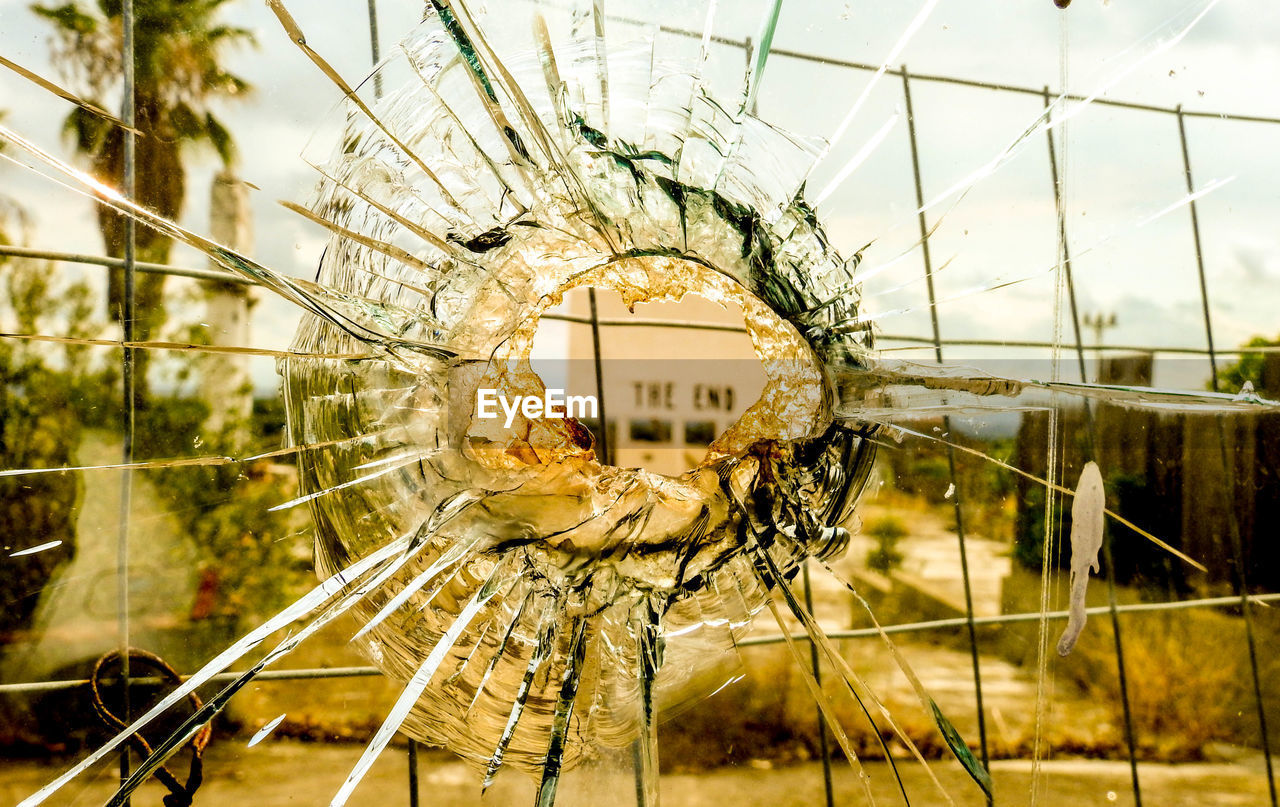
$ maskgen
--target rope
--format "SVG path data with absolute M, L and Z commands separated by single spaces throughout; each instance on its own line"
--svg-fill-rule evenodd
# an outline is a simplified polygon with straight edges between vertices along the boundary
M 207 722 L 187 743 L 193 750 L 186 783 L 181 783 L 166 766 L 159 767 L 153 775 L 170 791 L 163 799 L 163 807 L 191 807 L 193 798 L 203 779 L 203 753 L 211 737 L 211 726 Z M 89 679 L 93 707 L 99 718 L 110 728 L 120 731 L 127 730 L 127 724 L 107 708 L 101 696 L 102 674 L 110 663 L 121 661 L 120 651 L 112 651 L 97 659 Z M 182 679 L 172 667 L 157 655 L 137 648 L 129 648 L 128 657 L 131 669 L 135 664 L 151 669 L 167 682 L 176 686 L 182 684 Z M 150 756 L 152 752 L 150 745 L 140 733 L 134 732 L 129 739 L 131 746 L 144 756 Z M 202 702 L 193 691 L 187 698 L 195 710 L 201 709 Z

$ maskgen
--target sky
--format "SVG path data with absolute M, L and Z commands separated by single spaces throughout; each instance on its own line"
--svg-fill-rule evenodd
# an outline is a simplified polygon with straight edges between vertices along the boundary
M 1077 0 L 1063 13 L 1049 0 L 943 0 L 894 61 L 916 75 L 942 75 L 1022 86 L 1088 95 L 1106 87 L 1110 98 L 1185 109 L 1280 117 L 1280 7 L 1260 0 L 1182 3 L 1163 0 Z M 1187 193 L 1175 115 L 1093 106 L 1072 117 L 1056 143 L 1066 202 L 1065 224 L 1081 311 L 1117 313 L 1117 326 L 1104 334 L 1108 343 L 1202 348 L 1206 339 L 1189 209 L 1182 206 L 1144 225 L 1144 219 L 1178 202 Z M 965 194 L 928 210 L 939 316 L 943 338 L 1047 340 L 1054 336 L 1055 210 L 1045 134 L 1038 134 L 1008 162 Z M 253 29 L 259 46 L 227 54 L 227 64 L 257 88 L 249 100 L 217 108 L 240 145 L 239 174 L 260 189 L 253 192 L 257 261 L 293 275 L 312 275 L 328 234 L 278 205 L 277 200 L 306 201 L 318 175 L 300 157 L 316 129 L 333 111 L 340 94 L 289 40 L 261 0 L 232 0 L 223 21 Z M 1280 334 L 1280 148 L 1280 125 L 1190 117 L 1185 122 L 1196 187 L 1226 183 L 1197 202 L 1215 340 L 1219 346 L 1236 346 L 1254 334 Z M 865 284 L 864 297 L 885 335 L 930 335 L 918 226 L 901 77 L 885 75 L 810 179 L 809 191 L 819 189 L 897 113 L 882 143 L 817 209 L 834 245 L 847 255 L 869 243 L 863 265 L 868 271 L 908 254 Z M 878 63 L 887 57 L 923 2 L 787 1 L 783 8 L 757 101 L 760 118 L 807 136 L 830 137 L 865 87 L 871 73 L 781 55 L 787 51 L 852 62 Z M 1035 119 L 1044 103 L 1041 98 L 916 80 L 911 85 L 924 195 L 929 200 L 990 161 Z M 34 218 L 31 246 L 76 252 L 101 252 L 91 204 L 13 165 L 0 166 L 0 193 L 18 198 Z M 312 45 L 354 84 L 371 69 L 366 0 L 316 0 L 289 4 Z M 0 71 L 0 109 L 7 110 L 6 124 L 59 154 L 69 151 L 58 130 L 69 106 L 12 74 Z M 16 0 L 0 0 L 0 54 L 50 76 L 48 26 Z M 618 17 L 659 19 L 665 26 L 701 31 L 706 7 L 698 2 L 609 0 L 605 9 Z M 298 320 L 289 304 L 262 294 L 253 311 L 253 345 L 287 348 Z M 771 0 L 720 0 L 714 25 L 717 37 L 756 38 Z M 212 154 L 191 158 L 184 225 L 207 231 L 208 186 L 218 164 Z M 745 56 L 740 48 L 715 44 L 706 69 L 713 91 L 731 99 L 740 94 Z M 422 16 L 420 1 L 377 0 L 383 55 Z M 1202 384 L 1206 361 L 1163 363 L 1156 383 Z M 526 0 L 488 0 L 495 26 L 514 24 Z M 949 361 L 982 363 L 1014 352 L 948 348 Z M 659 44 L 682 58 L 697 52 L 698 40 L 663 33 Z M 646 33 L 642 27 L 611 21 L 607 35 L 612 47 Z M 254 360 L 254 383 L 264 393 L 276 386 L 272 361 Z M 1174 47 L 1151 56 L 1209 5 L 1207 13 Z M 203 257 L 179 247 L 174 264 L 203 266 Z M 199 308 L 177 306 L 172 319 L 198 321 Z M 518 29 L 508 39 L 515 54 L 528 36 Z M 981 290 L 1022 276 L 1032 278 L 994 292 Z M 85 272 L 100 283 L 99 270 L 65 268 L 67 278 Z M 170 280 L 176 296 L 186 283 Z

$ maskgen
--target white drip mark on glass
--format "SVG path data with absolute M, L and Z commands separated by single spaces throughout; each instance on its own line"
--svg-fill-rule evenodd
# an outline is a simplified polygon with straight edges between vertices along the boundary
M 13 558 L 36 554 L 56 547 L 61 545 L 64 542 L 60 540 L 55 540 L 10 553 L 9 557 Z
M 1098 555 L 1103 539 L 1105 495 L 1102 477 L 1098 465 L 1090 460 L 1082 471 L 1072 506 L 1070 592 L 1069 621 L 1057 645 L 1058 655 L 1065 656 L 1071 652 L 1086 623 L 1086 595 L 1090 569 L 1096 573 L 1099 569 Z
M 253 747 L 267 737 L 270 733 L 276 729 L 285 718 L 287 714 L 280 714 L 257 731 L 249 741 L 246 747 Z

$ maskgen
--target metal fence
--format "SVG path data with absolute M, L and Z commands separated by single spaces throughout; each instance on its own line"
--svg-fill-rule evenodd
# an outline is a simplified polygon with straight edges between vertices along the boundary
M 1135 804 L 1142 805 L 1142 794 L 1129 699 L 1121 614 L 1207 608 L 1239 608 L 1243 617 L 1251 666 L 1253 695 L 1272 807 L 1278 807 L 1252 614 L 1253 607 L 1280 602 L 1280 594 L 1250 595 L 1235 512 L 1227 507 L 1238 596 L 1119 605 L 1109 542 L 1105 544 L 1109 605 L 1087 609 L 1087 614 L 1109 617 L 1115 639 L 1115 660 L 1124 712 L 1124 730 Z M 143 263 L 134 260 L 135 223 L 128 221 L 123 259 L 25 247 L 0 246 L 0 255 L 124 269 L 125 289 L 121 345 L 124 410 L 122 465 L 132 464 L 135 350 L 133 285 L 138 272 L 251 285 L 251 281 L 217 270 Z M 1067 618 L 1067 611 L 1013 613 L 990 617 L 974 615 L 960 489 L 952 496 L 966 609 L 962 618 L 884 625 L 885 634 L 918 634 L 962 628 L 968 633 L 982 765 L 990 768 L 977 634 L 978 627 Z M 906 110 L 916 204 L 922 209 L 925 203 L 911 90 L 918 83 L 950 85 L 1041 97 L 1047 107 L 1056 96 L 1048 89 L 909 72 L 905 65 L 884 72 L 901 78 L 901 94 Z M 931 226 L 925 211 L 917 214 L 932 330 L 928 336 L 877 334 L 878 341 L 932 347 L 936 361 L 943 362 L 945 346 L 1060 348 L 1051 342 L 945 338 L 938 321 L 929 239 Z M 1100 346 L 1096 349 L 1201 356 L 1207 361 L 1216 391 L 1219 356 L 1275 351 L 1279 349 L 1220 350 L 1215 345 L 1196 201 L 1189 202 L 1189 224 L 1194 240 L 1206 347 Z M 1162 115 L 1176 121 L 1187 192 L 1196 192 L 1184 119 L 1199 118 L 1276 125 L 1280 118 L 1163 106 L 1095 97 L 1091 103 Z M 1070 311 L 1071 343 L 1083 380 L 1086 361 L 1061 195 L 1054 135 L 1051 129 L 1045 134 L 1051 172 L 1045 178 L 1051 185 L 1058 214 L 1058 237 Z M 589 318 L 550 313 L 543 318 L 591 327 L 598 385 L 600 380 L 602 331 L 619 328 L 660 328 L 745 331 L 739 326 L 661 319 L 625 320 L 598 317 L 593 290 Z M 117 602 L 122 652 L 129 646 L 128 531 L 131 495 L 131 472 L 124 470 L 121 493 L 121 522 L 117 548 Z M 256 678 L 263 681 L 292 681 L 381 675 L 375 667 L 303 668 L 263 671 Z M 123 0 L 124 96 L 121 119 L 133 126 L 133 1 Z M 861 71 L 876 71 L 880 66 L 773 47 L 771 56 Z M 85 686 L 88 680 L 51 680 L 0 684 L 0 693 L 37 693 Z M 409 740 L 407 798 L 412 807 L 420 804 L 416 741 Z M 123 194 L 135 196 L 136 169 L 133 137 L 126 137 Z M 373 64 L 380 62 L 376 0 L 368 0 L 368 21 Z M 825 729 L 820 718 L 827 806 L 835 803 Z M 127 653 L 123 653 L 121 674 L 126 702 L 130 684 L 159 683 L 159 679 L 130 676 Z M 878 637 L 880 628 L 828 632 L 833 640 Z M 753 41 L 712 36 L 714 43 L 742 49 L 750 63 Z M 788 640 L 783 634 L 750 636 L 739 644 L 746 646 L 777 644 Z M 660 25 L 663 34 L 700 39 L 703 33 Z M 119 756 L 122 782 L 131 770 L 128 750 Z M 947 445 L 947 459 L 952 482 L 956 482 L 954 449 Z M 811 604 L 807 567 L 803 579 L 805 598 Z M 236 673 L 223 673 L 212 681 L 232 681 Z M 795 632 L 790 639 L 809 642 L 807 634 Z M 643 24 L 640 20 L 612 17 L 617 22 Z M 380 77 L 375 77 L 375 92 L 381 93 Z M 815 650 L 812 672 L 819 674 Z M 605 462 L 609 447 L 602 446 Z

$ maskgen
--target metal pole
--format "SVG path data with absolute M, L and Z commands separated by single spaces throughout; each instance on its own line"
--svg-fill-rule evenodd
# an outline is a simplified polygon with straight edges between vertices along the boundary
M 420 799 L 419 791 L 418 742 L 409 736 L 407 748 L 408 796 L 409 807 L 419 807 Z M 377 24 L 377 5 L 376 0 L 368 0 L 368 24 L 370 39 L 370 49 L 371 61 L 375 69 L 380 61 L 380 47 Z M 375 98 L 382 98 L 382 78 L 380 72 L 375 72 L 373 77 Z
M 1113 632 L 1125 735 L 1135 807 L 1142 806 L 1140 783 L 1137 764 L 1135 734 L 1128 691 L 1127 670 L 1124 657 L 1122 637 L 1117 607 L 1116 584 L 1110 530 L 1104 534 L 1103 549 L 1104 561 L 1107 572 L 1108 611 Z M 1046 131 L 1058 229 L 1058 236 L 1071 313 L 1076 355 L 1082 383 L 1086 382 L 1086 361 L 1065 222 L 1065 209 L 1052 129 Z M 1086 423 L 1086 460 L 1094 460 L 1097 456 L 1096 422 L 1091 404 L 1087 399 L 1084 403 Z M 1046 109 L 1050 104 L 1049 88 L 1044 87 L 1044 102 Z
M 608 436 L 608 425 L 603 378 L 600 333 L 600 322 L 598 315 L 596 291 L 594 287 L 589 287 L 588 294 L 590 313 L 590 320 L 593 344 L 593 358 L 596 388 L 599 411 L 600 437 L 599 455 L 602 464 L 611 464 L 611 454 Z
M 610 446 L 608 440 L 608 425 L 605 393 L 603 383 L 602 353 L 596 289 L 588 286 L 589 316 L 593 347 L 593 362 L 598 405 L 599 439 L 599 458 L 602 464 L 611 464 Z M 643 756 L 640 744 L 643 740 L 639 738 L 632 743 L 632 754 L 635 791 L 638 805 L 643 805 L 647 791 L 646 784 L 643 780 L 644 768 L 641 761 Z
M 368 23 L 370 38 L 371 59 L 375 69 L 380 61 L 380 47 L 377 23 L 377 0 L 368 0 Z M 382 77 L 379 71 L 373 75 L 375 98 L 382 98 Z
M 419 807 L 420 802 L 419 789 L 418 750 L 418 742 L 410 737 L 408 744 L 408 791 L 410 807 Z
M 129 591 L 129 532 L 133 476 L 131 470 L 124 469 L 121 478 L 116 567 L 117 579 L 117 625 L 121 665 L 122 717 L 125 723 L 131 723 Z M 130 130 L 136 125 L 135 25 L 133 0 L 123 0 L 121 8 L 123 89 L 121 118 Z M 136 271 L 136 222 L 127 215 L 124 220 L 123 299 L 120 314 L 123 342 L 135 341 L 136 306 L 135 297 Z M 122 465 L 133 463 L 135 433 L 136 349 L 125 347 L 122 352 Z M 128 200 L 136 199 L 136 141 L 132 131 L 123 131 L 123 194 Z M 129 743 L 124 743 L 120 753 L 119 770 L 122 783 L 128 780 L 131 769 Z M 132 802 L 126 798 L 126 807 Z
M 831 751 L 825 720 L 821 708 L 816 708 L 819 747 L 823 768 L 825 803 L 826 807 L 835 807 Z M 810 575 L 807 562 L 802 567 L 802 590 L 807 610 L 811 615 L 814 611 Z M 818 650 L 811 637 L 807 639 L 810 649 L 811 670 L 816 683 L 821 688 L 822 680 Z M 749 76 L 752 67 L 754 52 L 753 37 L 747 36 L 744 41 L 744 51 L 746 68 Z M 752 97 L 749 110 L 750 114 L 755 115 L 758 110 L 757 98 Z
M 1226 443 L 1226 434 L 1223 417 L 1215 416 L 1225 485 L 1227 523 L 1231 547 L 1235 582 L 1240 596 L 1240 607 L 1245 629 L 1255 704 L 1271 805 L 1277 807 L 1277 791 L 1261 685 L 1254 627 L 1249 597 L 1244 549 L 1234 505 L 1234 476 Z M 1219 385 L 1206 276 L 1195 199 L 1189 202 L 1210 368 L 1212 389 L 1219 392 Z M 1176 113 L 1187 189 L 1189 194 L 1195 192 L 1183 114 L 1180 104 Z
M 952 499 L 958 539 L 966 610 L 966 624 L 970 646 L 977 712 L 982 767 L 990 773 L 990 764 L 980 666 L 969 568 L 967 554 L 960 488 L 958 482 L 954 449 L 948 444 L 946 448 L 950 479 L 954 489 Z M 925 212 L 921 209 L 918 216 L 936 362 L 943 364 L 942 344 L 928 237 L 929 230 Z M 910 91 L 910 81 L 907 69 L 904 64 L 901 70 L 917 206 L 923 209 L 924 201 L 917 138 Z M 944 416 L 944 431 L 951 434 L 951 425 L 949 416 Z M 988 796 L 988 805 L 993 802 Z
M 1200 234 L 1196 200 L 1192 199 L 1189 204 L 1202 303 L 1202 311 L 1205 327 L 1209 361 L 1212 374 L 1211 383 L 1214 391 L 1218 391 L 1217 366 L 1211 322 L 1210 307 Z M 1179 104 L 1174 113 L 1177 118 L 1186 185 L 1189 194 L 1195 193 L 1182 108 Z
M 825 801 L 827 807 L 834 807 L 834 796 L 833 775 L 831 767 L 831 751 L 823 716 L 820 709 L 818 714 L 819 744 L 823 765 Z M 802 584 L 806 610 L 813 616 L 814 609 L 808 561 L 802 564 Z M 808 637 L 811 665 L 814 678 L 820 690 L 822 682 L 819 660 L 819 652 L 812 637 Z
M 1071 261 L 1065 225 L 1065 210 L 1062 197 L 1062 187 L 1058 171 L 1055 144 L 1052 129 L 1046 129 L 1048 148 L 1057 222 L 1057 232 L 1064 269 L 1073 329 L 1075 336 L 1079 375 L 1082 383 L 1088 383 L 1085 355 L 1081 335 L 1081 325 L 1072 271 Z M 1046 85 L 1043 91 L 1044 104 L 1047 109 L 1051 103 L 1049 89 Z M 1086 410 L 1091 412 L 1087 401 L 1085 401 Z
M 1231 545 L 1235 584 L 1238 588 L 1241 612 L 1245 628 L 1247 648 L 1250 662 L 1253 693 L 1271 805 L 1277 807 L 1277 791 L 1261 685 L 1255 633 L 1248 589 L 1247 575 L 1242 538 L 1234 508 L 1234 476 L 1226 443 L 1226 434 L 1223 416 L 1218 415 L 1214 417 L 1217 427 L 1224 482 L 1223 492 L 1226 499 L 1227 525 Z

